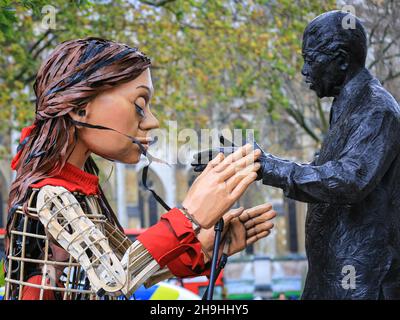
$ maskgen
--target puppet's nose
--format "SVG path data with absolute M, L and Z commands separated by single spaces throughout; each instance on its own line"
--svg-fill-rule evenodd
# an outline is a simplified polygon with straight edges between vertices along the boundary
M 146 116 L 140 123 L 140 128 L 143 130 L 147 130 L 156 129 L 160 127 L 158 119 L 154 116 L 152 112 L 149 112 Z

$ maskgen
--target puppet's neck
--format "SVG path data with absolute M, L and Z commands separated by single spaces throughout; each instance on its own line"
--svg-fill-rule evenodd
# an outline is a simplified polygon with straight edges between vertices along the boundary
M 99 191 L 98 186 L 99 180 L 98 176 L 89 173 L 84 171 L 72 164 L 67 162 L 59 174 L 55 176 L 50 178 L 46 178 L 36 183 L 31 185 L 31 187 L 36 188 L 40 188 L 46 185 L 61 186 L 65 188 L 71 192 L 78 192 L 82 193 L 86 195 L 91 195 L 98 194 Z

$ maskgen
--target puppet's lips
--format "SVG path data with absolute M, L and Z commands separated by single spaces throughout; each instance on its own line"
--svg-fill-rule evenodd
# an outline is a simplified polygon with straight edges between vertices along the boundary
M 137 137 L 137 139 L 146 150 L 148 149 L 150 145 L 154 143 L 154 139 L 152 138 L 141 137 Z
M 140 150 L 142 147 L 147 151 L 149 147 L 149 144 L 146 142 L 140 142 L 140 145 L 135 145 L 138 147 L 139 147 Z

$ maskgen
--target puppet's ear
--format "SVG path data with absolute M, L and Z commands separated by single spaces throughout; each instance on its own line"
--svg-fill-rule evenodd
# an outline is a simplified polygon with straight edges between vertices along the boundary
M 76 121 L 80 121 L 83 122 L 85 121 L 90 109 L 90 107 L 88 107 L 90 103 L 90 101 L 86 106 L 75 108 L 68 113 L 71 118 Z

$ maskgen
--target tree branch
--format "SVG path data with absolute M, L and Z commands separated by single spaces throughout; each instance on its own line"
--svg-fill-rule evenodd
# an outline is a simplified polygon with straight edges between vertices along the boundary
M 51 29 L 48 29 L 43 35 L 43 36 L 38 39 L 31 47 L 29 50 L 30 53 L 32 53 L 40 44 L 51 32 Z
M 289 115 L 293 117 L 293 118 L 306 132 L 315 142 L 320 143 L 320 139 L 311 129 L 307 124 L 305 121 L 304 117 L 301 113 L 294 109 L 288 109 L 285 109 Z
M 369 68 L 371 68 L 376 64 L 381 61 L 385 60 L 384 55 L 397 40 L 400 39 L 400 36 L 398 36 L 392 40 L 381 52 L 381 53 L 380 57 L 376 59 L 372 62 L 370 63 Z
M 162 7 L 169 3 L 176 1 L 177 0 L 167 0 L 155 1 L 139 0 L 141 3 L 156 7 Z
M 383 84 L 388 81 L 392 80 L 400 76 L 400 72 L 398 72 L 394 74 L 390 73 L 388 77 L 383 80 L 382 83 Z
M 325 115 L 322 109 L 322 105 L 320 99 L 316 99 L 318 100 L 316 102 L 319 115 L 322 125 L 324 134 L 328 129 L 328 123 L 326 119 Z

